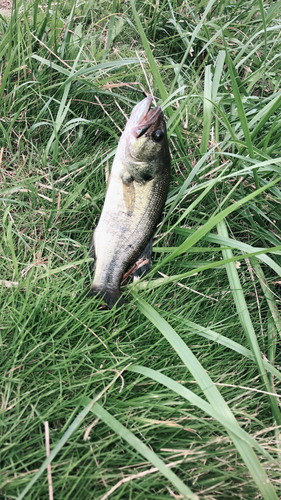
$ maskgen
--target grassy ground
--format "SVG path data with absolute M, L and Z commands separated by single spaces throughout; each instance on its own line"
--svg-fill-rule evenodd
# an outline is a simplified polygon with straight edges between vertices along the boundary
M 244 1 L 158 2 L 114 2 L 102 1 L 47 3 L 45 9 L 36 2 L 16 3 L 10 20 L 0 15 L 0 43 L 1 65 L 0 96 L 1 240 L 1 467 L 0 490 L 2 498 L 46 499 L 98 499 L 152 500 L 165 498 L 216 499 L 276 499 L 281 496 L 280 332 L 281 237 L 280 146 L 281 67 L 280 48 L 281 2 Z M 128 282 L 122 289 L 129 303 L 118 312 L 106 310 L 101 301 L 82 296 L 92 277 L 87 249 L 103 205 L 108 173 L 119 137 L 134 104 L 141 99 L 141 87 L 153 94 L 167 116 L 172 158 L 172 178 L 163 220 L 155 237 L 153 269 L 148 277 L 134 286 Z M 46 461 L 46 442 L 50 444 L 51 455 Z

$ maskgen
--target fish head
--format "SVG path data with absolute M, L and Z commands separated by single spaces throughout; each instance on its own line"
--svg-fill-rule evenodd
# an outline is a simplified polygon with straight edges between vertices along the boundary
M 135 106 L 127 123 L 119 143 L 119 148 L 121 160 L 125 168 L 134 180 L 144 183 L 151 180 L 165 168 L 170 164 L 170 157 L 165 119 L 162 111 L 159 105 L 151 110 L 152 97 L 148 96 Z

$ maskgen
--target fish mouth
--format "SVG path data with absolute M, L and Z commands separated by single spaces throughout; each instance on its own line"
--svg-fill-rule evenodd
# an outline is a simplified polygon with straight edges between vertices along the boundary
M 150 109 L 152 102 L 152 96 L 148 96 L 137 104 L 133 110 L 129 120 L 132 131 L 135 137 L 138 138 L 144 135 L 149 135 L 159 126 L 161 121 L 162 113 L 161 107 L 158 106 L 152 109 Z

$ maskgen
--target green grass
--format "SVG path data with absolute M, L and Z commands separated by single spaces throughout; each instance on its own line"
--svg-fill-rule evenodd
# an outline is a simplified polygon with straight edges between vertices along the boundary
M 281 71 L 280 51 L 281 2 L 242 1 L 160 2 L 46 2 L 44 9 L 37 0 L 30 2 L 14 2 L 11 18 L 0 17 L 0 184 L 2 232 L 0 236 L 1 436 L 0 496 L 6 499 L 48 499 L 89 499 L 159 500 L 163 498 L 273 500 L 281 496 L 280 382 L 281 378 L 280 338 L 281 228 L 281 165 L 280 143 Z M 119 312 L 106 310 L 101 300 L 84 297 L 84 290 L 92 278 L 89 243 L 102 209 L 108 176 L 118 141 L 133 106 L 140 100 L 143 87 L 161 104 L 167 117 L 172 163 L 170 190 L 162 221 L 155 237 L 154 264 L 148 276 L 136 284 L 128 283 L 122 287 L 127 303 Z M 46 458 L 46 421 L 49 427 L 50 457 Z

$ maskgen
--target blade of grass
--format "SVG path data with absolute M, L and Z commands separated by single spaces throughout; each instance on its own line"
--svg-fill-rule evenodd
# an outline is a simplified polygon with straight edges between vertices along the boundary
M 24 489 L 20 495 L 18 496 L 18 500 L 22 500 L 37 480 L 41 476 L 44 471 L 46 471 L 48 466 L 53 460 L 73 433 L 80 425 L 85 417 L 91 410 L 93 406 L 106 392 L 116 381 L 119 377 L 123 370 L 100 392 L 100 393 L 91 400 L 90 398 L 87 398 L 88 402 L 87 402 L 85 407 L 74 420 L 57 444 L 43 463 L 32 479 Z
M 215 331 L 209 328 L 204 327 L 191 321 L 181 318 L 181 323 L 187 326 L 189 331 L 195 331 L 199 335 L 212 341 L 222 345 L 232 350 L 253 361 L 255 361 L 255 357 L 253 353 L 242 345 Z M 281 380 L 281 373 L 273 366 L 269 356 L 269 362 L 262 359 L 262 362 L 265 369 L 280 380 Z M 177 317 L 173 316 L 175 319 Z
M 60 51 L 60 55 L 63 60 L 66 46 L 67 43 L 68 45 L 70 38 L 69 28 L 70 29 L 72 28 L 74 12 L 75 10 L 76 4 L 74 3 L 73 5 L 67 21 L 62 43 Z
M 212 93 L 212 84 L 211 67 L 209 64 L 205 69 L 204 91 L 203 112 L 203 126 L 202 139 L 200 149 L 201 155 L 207 152 L 208 148 L 210 129 L 211 129 L 212 111 L 213 107 L 211 99 Z
M 173 92 L 174 88 L 177 83 L 178 77 L 180 74 L 182 70 L 186 60 L 189 55 L 194 41 L 202 28 L 203 25 L 207 16 L 210 11 L 216 0 L 210 0 L 206 7 L 204 11 L 201 15 L 189 41 L 189 45 L 187 47 L 179 66 L 177 76 L 175 77 L 173 82 L 170 88 L 170 92 Z
M 158 68 L 151 50 L 140 20 L 138 13 L 136 9 L 135 2 L 134 0 L 130 0 L 130 4 L 132 9 L 133 14 L 143 46 L 151 68 L 152 73 L 154 77 L 156 86 L 158 87 L 162 100 L 164 101 L 167 99 L 168 95 Z M 173 111 L 167 108 L 169 116 Z
M 11 53 L 8 59 L 8 62 L 6 67 L 4 73 L 3 77 L 1 78 L 0 95 L 0 101 L 3 97 L 3 95 L 5 88 L 7 80 L 10 74 L 10 70 L 12 65 L 14 61 L 14 59 L 18 49 L 17 50 L 17 46 Z
M 219 422 L 229 431 L 234 433 L 241 440 L 257 449 L 261 453 L 269 460 L 273 460 L 268 452 L 261 447 L 257 441 L 248 434 L 239 426 L 234 426 L 215 409 L 208 403 L 178 382 L 152 369 L 138 365 L 132 365 L 127 369 L 130 371 L 141 374 L 154 380 L 167 387 L 194 405 Z
M 169 220 L 169 217 L 178 203 L 184 196 L 188 190 L 188 185 L 189 187 L 193 180 L 197 175 L 201 168 L 209 157 L 210 155 L 216 147 L 215 145 L 210 151 L 206 152 L 203 157 L 199 160 L 190 173 L 187 178 L 184 182 L 179 191 L 175 197 L 169 199 L 169 202 L 173 201 L 164 222 Z M 184 213 L 182 217 L 186 217 L 200 202 L 203 199 L 213 186 L 212 182 L 204 191 L 188 208 Z
M 18 266 L 17 258 L 16 256 L 15 249 L 12 236 L 12 221 L 10 221 L 8 226 L 7 233 L 7 243 L 9 244 L 12 256 L 12 258 L 13 266 L 16 277 L 18 277 L 19 273 Z
M 233 262 L 226 264 L 226 269 L 235 304 L 239 317 L 242 326 L 252 351 L 255 357 L 257 366 L 264 385 L 267 392 L 271 392 L 270 384 L 262 362 L 262 357 L 257 340 L 247 305 L 244 296 L 237 270 Z M 268 395 L 269 402 L 271 407 L 273 416 L 276 421 L 277 425 L 281 425 L 281 416 L 276 399 L 272 396 Z M 228 232 L 224 220 L 222 220 L 217 224 L 218 233 L 224 237 L 228 237 Z M 222 250 L 223 258 L 231 258 L 233 254 L 230 249 L 228 250 Z
M 44 18 L 40 31 L 38 35 L 39 40 L 41 40 L 43 37 L 48 21 L 50 13 L 51 5 L 51 0 L 48 0 L 47 11 L 46 16 L 45 14 Z
M 71 103 L 71 99 L 66 105 L 66 100 L 67 100 L 71 85 L 71 81 L 65 85 L 65 86 L 62 98 L 54 125 L 54 130 L 51 135 L 47 144 L 43 158 L 43 164 L 46 164 L 47 157 L 52 146 L 54 141 L 58 134 L 65 118 L 68 112 Z M 76 69 L 80 56 L 83 47 L 81 47 L 79 52 L 73 65 L 70 72 L 70 77 L 75 73 Z
M 276 300 L 267 283 L 265 276 L 261 267 L 260 264 L 256 263 L 254 258 L 253 260 L 253 267 L 256 274 L 258 278 L 266 299 L 268 306 L 270 310 L 271 314 L 273 320 L 278 333 L 281 338 L 281 319 L 279 311 L 276 302 Z
M 176 351 L 180 358 L 192 374 L 206 396 L 213 408 L 217 409 L 219 408 L 223 417 L 229 420 L 229 424 L 234 427 L 239 426 L 230 409 L 225 401 L 208 375 L 192 352 L 183 341 L 171 326 L 162 318 L 158 312 L 142 299 L 135 295 L 133 296 L 139 309 L 156 327 Z M 241 440 L 232 432 L 228 431 L 229 435 L 241 456 L 265 500 L 278 500 L 276 493 L 265 471 L 261 465 L 257 457 L 252 449 L 248 444 Z
M 269 251 L 273 253 L 279 254 L 279 251 L 274 249 L 254 247 L 246 243 L 237 240 L 232 238 L 226 238 L 219 235 L 213 234 L 209 234 L 202 237 L 203 241 L 206 241 L 220 245 L 236 249 L 249 254 L 256 251 L 263 250 L 267 253 Z M 276 274 L 281 275 L 281 267 L 266 254 L 262 254 L 258 256 L 258 259 L 266 264 L 274 270 Z M 175 232 L 181 234 L 187 235 L 188 234 L 193 234 L 195 231 L 183 228 L 177 228 Z
M 108 31 L 107 36 L 106 46 L 105 49 L 104 54 L 102 58 L 102 62 L 104 62 L 107 56 L 110 46 L 113 33 L 114 24 L 116 12 L 117 0 L 113 0 L 111 14 Z
M 233 63 L 230 58 L 226 50 L 226 63 L 228 67 L 233 89 L 234 97 L 236 102 L 237 110 L 241 123 L 245 138 L 245 142 L 246 142 L 250 157 L 254 159 L 254 153 L 252 141 L 245 112 L 240 93 L 239 88 L 237 84 L 235 73 L 235 69 Z M 258 190 L 260 186 L 258 176 L 256 170 L 254 170 L 254 176 L 256 188 Z
M 234 256 L 224 259 L 199 266 L 188 272 L 170 276 L 166 278 L 155 279 L 151 282 L 147 283 L 146 281 L 138 281 L 129 285 L 133 289 L 153 289 L 166 284 L 175 282 L 199 273 L 209 269 L 219 268 L 227 264 L 232 263 L 254 257 L 265 251 L 263 250 L 260 251 L 252 252 L 248 254 L 244 254 L 241 256 Z M 281 249 L 281 246 L 278 246 L 277 249 Z M 267 250 L 270 251 L 270 249 Z
M 54 269 L 49 269 L 45 274 L 38 276 L 38 280 L 39 279 L 49 278 L 50 276 L 66 270 L 75 266 L 79 266 L 80 265 L 88 262 L 92 262 L 94 260 L 91 258 L 85 258 L 87 259 L 83 259 L 66 264 L 58 268 Z
M 158 270 L 160 267 L 171 261 L 176 257 L 187 251 L 191 247 L 212 229 L 216 225 L 223 219 L 228 215 L 259 195 L 264 191 L 269 188 L 275 185 L 280 180 L 280 176 L 277 179 L 255 191 L 247 196 L 228 207 L 210 219 L 201 227 L 193 234 L 182 244 L 173 252 L 169 255 L 160 263 L 154 267 L 154 271 Z M 179 222 L 182 218 L 181 216 Z
M 213 110 L 213 104 L 217 97 L 218 88 L 222 73 L 224 63 L 225 59 L 225 51 L 219 51 L 215 67 L 215 71 L 214 76 L 212 81 L 211 65 L 208 65 L 205 69 L 204 95 L 203 110 L 203 126 L 202 139 L 200 149 L 201 154 L 207 153 L 208 148 L 209 138 L 211 126 Z
M 84 65 L 80 70 L 71 71 L 72 68 L 67 64 L 68 69 L 65 68 L 47 59 L 36 54 L 32 54 L 32 58 L 37 60 L 43 64 L 67 76 L 67 80 L 65 80 L 63 85 L 66 85 L 72 81 L 78 79 L 84 83 L 88 85 L 93 86 L 92 81 L 88 81 L 87 79 L 83 78 L 83 74 L 84 75 L 90 74 L 91 79 L 93 74 L 98 74 L 102 70 L 118 69 L 123 66 L 134 64 L 139 64 L 140 60 L 136 58 L 124 59 L 112 61 L 108 61 L 101 63 L 88 67 Z M 57 59 L 61 62 L 60 58 Z M 141 59 L 142 63 L 144 61 Z M 97 87 L 94 88 L 97 90 Z
M 268 346 L 269 344 L 268 350 L 268 354 L 269 364 L 274 365 L 276 353 L 277 343 L 277 336 L 278 334 L 274 320 L 272 316 L 273 315 L 268 314 Z M 271 386 L 273 385 L 271 380 Z M 276 374 L 271 374 L 274 375 Z
M 192 492 L 181 480 L 175 473 L 171 471 L 159 457 L 138 438 L 115 418 L 100 405 L 96 402 L 95 405 L 91 407 L 90 411 L 100 418 L 117 434 L 123 439 L 127 441 L 139 454 L 143 456 L 156 467 L 158 468 L 162 475 L 168 479 L 185 499 L 195 500 L 199 500 L 197 495 Z M 91 401 L 89 397 L 84 397 L 81 401 L 81 405 L 88 405 Z

